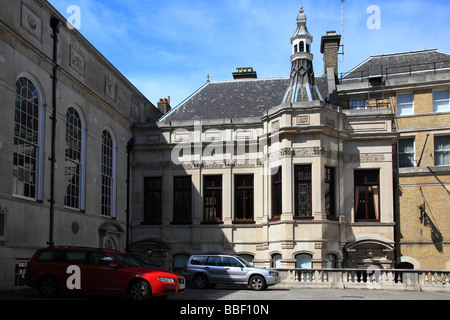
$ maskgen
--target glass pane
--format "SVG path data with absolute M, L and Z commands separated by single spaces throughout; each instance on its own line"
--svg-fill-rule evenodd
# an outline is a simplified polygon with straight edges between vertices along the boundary
M 300 254 L 296 256 L 296 268 L 301 268 L 308 269 L 312 267 L 312 262 L 311 264 L 312 256 L 308 254 Z
M 443 100 L 445 101 L 434 101 L 433 106 L 434 111 L 439 112 L 445 111 L 449 111 L 450 109 L 450 105 L 448 99 L 447 101 Z
M 437 91 L 433 92 L 433 99 L 434 101 L 439 100 L 449 100 L 450 96 L 450 91 L 446 90 L 447 91 Z
M 412 104 L 414 99 L 413 94 L 404 94 L 406 95 L 401 95 L 397 96 L 397 103 L 400 104 Z

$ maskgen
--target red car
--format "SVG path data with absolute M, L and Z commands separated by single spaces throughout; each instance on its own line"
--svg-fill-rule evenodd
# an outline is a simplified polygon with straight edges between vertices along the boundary
M 153 296 L 162 297 L 183 293 L 185 288 L 185 279 L 180 275 L 161 269 L 144 266 L 137 260 L 125 253 L 113 250 L 75 247 L 55 247 L 40 249 L 34 254 L 28 264 L 25 279 L 28 286 L 37 288 L 44 297 L 52 297 L 62 292 L 70 292 L 123 295 L 127 295 L 134 300 L 145 300 Z

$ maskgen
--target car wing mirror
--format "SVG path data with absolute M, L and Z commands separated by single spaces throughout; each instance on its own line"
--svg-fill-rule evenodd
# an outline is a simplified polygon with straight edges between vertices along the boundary
M 113 261 L 112 261 L 108 263 L 108 267 L 110 267 L 116 269 L 120 268 L 120 266 L 117 262 Z

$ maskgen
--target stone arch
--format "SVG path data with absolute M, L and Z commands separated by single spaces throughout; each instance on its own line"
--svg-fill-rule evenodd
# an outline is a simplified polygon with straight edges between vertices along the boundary
M 99 241 L 100 247 L 109 249 L 120 250 L 124 249 L 122 241 L 124 237 L 125 232 L 122 226 L 116 223 L 112 222 L 106 222 L 99 227 Z
M 145 240 L 130 245 L 129 250 L 130 252 L 139 256 L 141 260 L 145 261 L 145 264 L 156 266 L 166 269 L 171 269 L 173 264 L 172 249 L 166 244 L 151 240 Z
M 373 239 L 366 239 L 347 243 L 344 248 L 346 267 L 353 268 L 361 268 L 365 269 L 372 265 L 376 265 L 382 268 L 389 269 L 394 268 L 394 246 L 384 241 Z

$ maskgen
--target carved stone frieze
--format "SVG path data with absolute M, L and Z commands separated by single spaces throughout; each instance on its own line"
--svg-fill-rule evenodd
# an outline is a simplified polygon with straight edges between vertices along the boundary
M 386 160 L 384 154 L 380 153 L 374 153 L 372 154 L 348 154 L 347 158 L 347 162 L 358 162 L 362 163 L 375 162 L 382 162 Z

